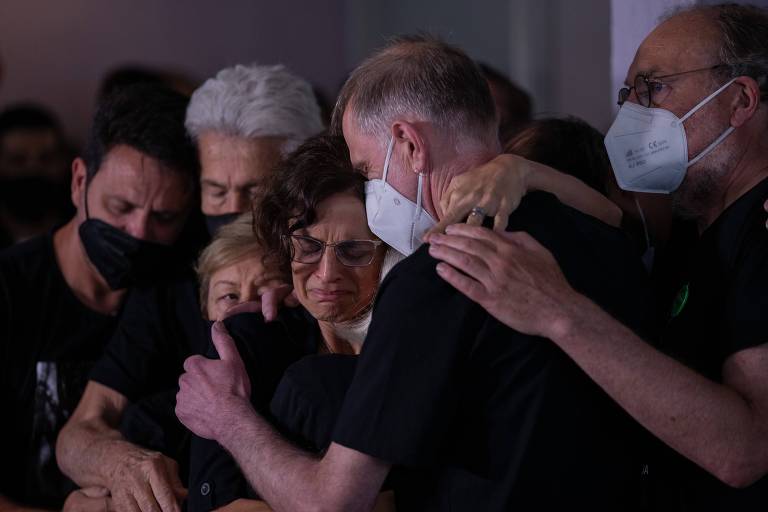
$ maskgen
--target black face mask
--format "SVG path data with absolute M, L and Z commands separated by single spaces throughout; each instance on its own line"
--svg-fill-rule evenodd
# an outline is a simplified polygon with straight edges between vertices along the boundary
M 208 232 L 211 237 L 214 237 L 218 231 L 221 227 L 230 223 L 234 221 L 242 213 L 230 213 L 218 215 L 206 215 L 205 219 Z
M 86 220 L 79 226 L 79 235 L 89 259 L 113 290 L 123 289 L 136 284 L 150 284 L 162 278 L 173 268 L 173 263 L 178 260 L 176 252 L 171 246 L 138 239 L 103 221 L 89 217 L 86 187 L 85 200 Z

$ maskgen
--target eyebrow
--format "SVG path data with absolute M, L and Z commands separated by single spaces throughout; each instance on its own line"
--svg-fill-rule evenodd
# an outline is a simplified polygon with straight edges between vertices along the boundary
M 213 283 L 213 288 L 217 287 L 221 285 L 234 286 L 238 286 L 236 285 L 240 284 L 233 281 L 227 280 L 220 280 Z
M 206 178 L 201 180 L 201 184 L 215 187 L 220 188 L 227 188 L 226 184 L 214 181 Z

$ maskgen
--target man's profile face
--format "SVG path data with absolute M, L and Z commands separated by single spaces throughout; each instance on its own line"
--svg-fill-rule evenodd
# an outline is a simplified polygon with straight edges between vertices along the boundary
M 200 135 L 198 139 L 198 148 L 201 165 L 201 207 L 204 215 L 217 215 L 246 212 L 250 210 L 252 199 L 264 185 L 264 181 L 270 176 L 282 157 L 281 148 L 285 141 L 284 137 L 264 137 L 246 138 L 209 131 Z
M 98 171 L 87 186 L 87 201 L 89 217 L 106 222 L 136 238 L 162 244 L 171 244 L 176 240 L 182 230 L 193 201 L 193 182 L 189 176 L 165 166 L 157 160 L 129 146 L 119 144 L 107 152 Z M 84 194 L 86 189 L 82 174 L 84 162 L 80 171 L 76 161 L 73 179 L 73 200 L 76 204 L 80 220 L 85 220 Z
M 722 36 L 712 21 L 699 14 L 682 13 L 667 20 L 661 24 L 643 41 L 627 74 L 625 81 L 631 87 L 637 75 L 647 75 L 651 78 L 720 65 L 719 46 Z M 733 143 L 734 137 L 726 140 L 711 153 L 688 169 L 684 181 L 673 194 L 678 211 L 689 216 L 697 216 L 717 192 L 720 181 L 729 168 L 729 146 Z M 653 100 L 651 106 L 669 110 L 679 117 L 683 116 L 705 98 L 728 81 L 709 69 L 668 78 L 659 78 L 665 88 L 659 101 Z M 730 126 L 730 104 L 739 86 L 735 83 L 723 91 L 684 122 L 688 148 L 688 160 L 694 158 Z M 627 101 L 638 102 L 634 90 Z
M 342 118 L 342 127 L 343 135 L 349 149 L 352 166 L 368 179 L 382 179 L 383 171 L 387 148 L 381 139 L 362 133 L 354 117 L 353 111 L 348 106 Z M 402 161 L 399 155 L 397 143 L 391 156 L 386 183 L 415 203 L 418 187 L 418 177 L 416 173 L 403 168 Z

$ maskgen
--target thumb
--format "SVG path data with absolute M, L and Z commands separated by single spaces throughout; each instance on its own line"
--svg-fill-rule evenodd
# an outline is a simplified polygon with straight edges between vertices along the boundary
M 237 361 L 242 362 L 234 341 L 227 331 L 223 323 L 217 320 L 212 327 L 212 340 L 221 360 L 224 361 Z
M 94 486 L 90 487 L 84 487 L 79 490 L 84 496 L 91 498 L 101 498 L 109 496 L 109 491 L 107 488 L 99 486 Z

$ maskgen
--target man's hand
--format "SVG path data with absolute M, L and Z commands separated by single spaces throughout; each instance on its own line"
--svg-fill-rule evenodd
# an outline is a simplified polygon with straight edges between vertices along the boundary
M 111 494 L 115 509 L 120 511 L 163 512 L 181 512 L 181 502 L 186 498 L 187 492 L 180 480 L 178 474 L 178 467 L 176 462 L 160 453 L 135 447 L 127 452 L 121 462 L 109 476 Z
M 523 333 L 551 338 L 564 329 L 562 313 L 578 294 L 571 288 L 551 253 L 525 232 L 498 234 L 485 228 L 458 224 L 448 226 L 446 235 L 434 234 L 427 239 L 430 244 L 429 252 L 432 256 L 443 261 L 437 265 L 437 273 L 450 284 L 486 309 L 490 314 L 506 325 Z
M 281 305 L 288 307 L 297 307 L 299 303 L 293 291 L 293 287 L 287 284 L 283 284 L 267 290 L 258 300 L 250 301 L 237 304 L 228 309 L 218 320 L 222 321 L 227 318 L 243 312 L 258 312 L 262 313 L 266 322 L 275 321 Z
M 443 214 L 441 221 L 428 233 L 442 233 L 448 225 L 460 222 L 476 207 L 482 208 L 488 216 L 494 217 L 494 231 L 504 231 L 508 223 L 508 218 L 519 205 L 522 198 L 528 191 L 528 178 L 534 166 L 540 165 L 515 155 L 503 154 L 472 170 L 454 177 L 440 200 L 440 204 Z M 470 215 L 466 222 L 471 225 L 481 225 L 485 217 L 479 215 Z
M 66 499 L 61 512 L 111 512 L 114 510 L 108 489 L 101 487 L 88 487 L 72 491 Z
M 179 378 L 179 391 L 177 395 L 176 415 L 187 428 L 199 436 L 208 439 L 219 440 L 221 434 L 230 427 L 232 418 L 245 408 L 250 408 L 250 382 L 243 363 L 233 340 L 221 322 L 215 322 L 212 327 L 212 341 L 221 359 L 210 359 L 200 356 L 193 356 L 187 359 L 184 364 L 185 373 Z

